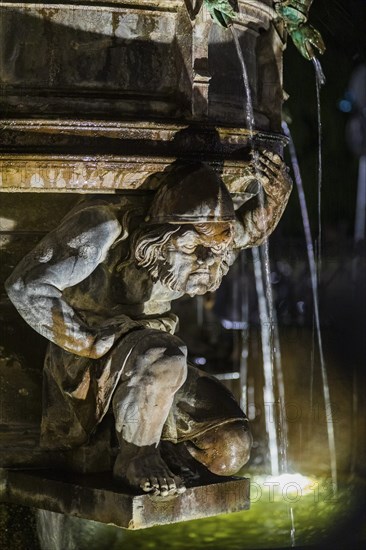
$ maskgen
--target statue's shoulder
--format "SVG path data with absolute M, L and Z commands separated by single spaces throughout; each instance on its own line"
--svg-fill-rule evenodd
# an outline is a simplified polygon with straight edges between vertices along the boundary
M 59 243 L 72 242 L 74 247 L 79 248 L 87 243 L 98 243 L 99 247 L 107 248 L 129 238 L 130 233 L 144 218 L 150 202 L 149 197 L 134 195 L 128 196 L 118 195 L 114 196 L 108 195 L 89 195 L 78 202 L 61 221 L 57 228 L 49 234 L 49 238 L 54 238 Z

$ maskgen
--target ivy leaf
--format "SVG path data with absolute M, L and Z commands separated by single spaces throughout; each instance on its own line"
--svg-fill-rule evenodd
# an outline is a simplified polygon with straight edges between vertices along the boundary
M 204 0 L 211 17 L 217 23 L 222 27 L 226 28 L 230 25 L 231 21 L 235 16 L 236 14 L 229 1 L 230 0 Z

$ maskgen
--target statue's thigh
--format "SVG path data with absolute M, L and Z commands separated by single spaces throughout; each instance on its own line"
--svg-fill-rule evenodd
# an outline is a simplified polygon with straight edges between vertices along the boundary
M 122 371 L 121 380 L 122 381 L 141 376 L 145 377 L 149 375 L 154 376 L 160 371 L 169 377 L 179 378 L 179 385 L 185 380 L 187 367 L 186 362 L 187 351 L 185 344 L 176 336 L 161 331 L 150 329 L 142 329 L 130 335 L 128 349 L 125 344 L 121 350 L 120 361 L 124 361 L 124 366 Z M 117 348 L 113 354 L 118 354 Z

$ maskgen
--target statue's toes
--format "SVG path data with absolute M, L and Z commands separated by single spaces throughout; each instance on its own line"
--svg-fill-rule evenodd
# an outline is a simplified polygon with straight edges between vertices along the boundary
M 145 493 L 149 493 L 155 496 L 162 496 L 162 497 L 175 495 L 183 493 L 186 489 L 181 479 L 177 476 L 174 476 L 170 471 L 169 475 L 163 477 L 157 476 L 152 476 L 148 479 L 144 479 L 142 483 L 141 482 L 140 487 Z
M 150 478 L 150 483 L 153 489 L 159 492 L 160 494 L 160 485 L 159 481 L 157 477 L 154 476 Z
M 149 479 L 145 479 L 147 480 L 142 480 L 144 481 L 140 484 L 140 488 L 145 492 L 151 492 L 154 488 L 151 484 Z
M 177 490 L 177 488 L 175 480 L 173 477 L 169 477 L 165 480 L 167 481 L 169 494 L 175 494 Z
M 176 493 L 179 494 L 181 494 L 185 492 L 186 490 L 186 488 L 183 482 L 180 477 L 175 476 Z
M 160 495 L 163 496 L 168 496 L 169 494 L 169 488 L 168 483 L 166 478 L 162 478 L 161 480 L 160 478 Z

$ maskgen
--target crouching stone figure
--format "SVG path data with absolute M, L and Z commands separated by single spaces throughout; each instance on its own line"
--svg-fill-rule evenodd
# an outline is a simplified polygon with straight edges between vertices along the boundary
M 177 464 L 168 466 L 164 444 L 179 447 L 210 471 L 219 475 L 233 475 L 248 461 L 251 443 L 247 419 L 230 393 L 214 378 L 188 365 L 186 346 L 174 333 L 178 319 L 170 311 L 171 301 L 187 293 L 191 296 L 216 290 L 241 248 L 260 244 L 276 225 L 287 203 L 291 186 L 284 162 L 276 155 L 262 151 L 252 178 L 257 191 L 246 195 L 248 200 L 235 212 L 230 194 L 220 178 L 205 164 L 178 165 L 163 177 L 153 200 L 146 206 L 131 196 L 95 196 L 84 199 L 22 260 L 6 283 L 8 295 L 26 322 L 50 341 L 44 365 L 44 388 L 41 442 L 44 447 L 69 449 L 86 443 L 108 411 L 113 412 L 119 448 L 113 475 L 131 488 L 162 495 L 179 493 L 186 489 Z M 261 187 L 263 191 L 262 201 L 257 192 Z

